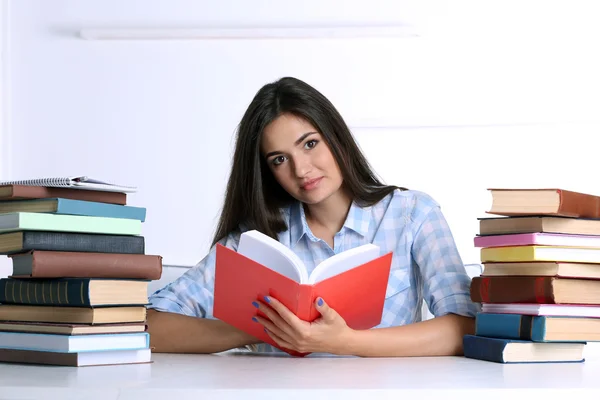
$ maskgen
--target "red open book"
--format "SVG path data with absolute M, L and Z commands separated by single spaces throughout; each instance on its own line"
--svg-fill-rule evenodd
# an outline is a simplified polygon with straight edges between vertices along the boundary
M 215 317 L 268 343 L 290 354 L 300 356 L 306 355 L 278 347 L 264 331 L 263 326 L 251 320 L 259 312 L 251 303 L 257 299 L 262 301 L 265 295 L 271 296 L 280 301 L 302 320 L 313 321 L 321 316 L 314 306 L 316 298 L 321 297 L 344 318 L 349 327 L 356 329 L 368 329 L 380 324 L 392 259 L 392 252 L 380 257 L 378 246 L 367 245 L 338 254 L 326 260 L 315 268 L 311 276 L 306 276 L 306 271 L 297 257 L 292 251 L 277 241 L 255 231 L 246 232 L 253 236 L 242 236 L 238 252 L 217 244 L 214 301 L 213 313 Z M 242 252 L 253 258 L 244 256 Z

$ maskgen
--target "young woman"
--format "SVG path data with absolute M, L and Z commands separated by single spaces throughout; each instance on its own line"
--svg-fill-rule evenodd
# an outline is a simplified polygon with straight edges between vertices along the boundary
M 394 253 L 381 323 L 373 329 L 359 331 L 349 328 L 336 311 L 327 305 L 327 299 L 317 299 L 316 306 L 322 317 L 311 323 L 300 320 L 271 296 L 256 304 L 269 318 L 256 318 L 278 345 L 301 352 L 321 352 L 344 355 L 371 356 L 425 356 L 462 354 L 462 336 L 473 332 L 477 306 L 469 300 L 469 281 L 449 228 L 438 204 L 425 193 L 385 185 L 378 180 L 353 138 L 351 132 L 334 106 L 316 89 L 295 78 L 284 78 L 260 88 L 239 124 L 233 163 L 221 216 L 210 252 L 200 263 L 177 280 L 151 295 L 147 323 L 155 352 L 211 353 L 253 344 L 261 351 L 281 351 L 212 317 L 216 242 L 236 250 L 241 231 L 256 229 L 278 240 L 290 248 L 303 260 L 309 272 L 323 260 L 339 252 L 367 243 L 379 245 L 382 253 Z M 435 318 L 421 322 L 421 305 L 424 299 Z

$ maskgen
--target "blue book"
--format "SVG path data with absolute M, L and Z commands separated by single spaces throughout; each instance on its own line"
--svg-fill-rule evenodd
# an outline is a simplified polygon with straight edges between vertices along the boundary
M 463 348 L 464 356 L 468 358 L 501 363 L 543 363 L 554 362 L 558 363 L 571 362 L 584 362 L 583 353 L 586 342 L 552 342 L 538 343 L 530 341 L 497 338 L 493 338 L 471 335 L 465 335 L 463 338 Z
M 48 199 L 41 199 L 10 201 L 4 201 L 0 202 L 0 213 L 29 212 L 49 213 L 58 214 L 101 217 L 132 219 L 138 220 L 144 223 L 146 215 L 146 208 L 88 201 L 59 198 L 50 198 Z
M 0 349 L 9 349 L 68 353 L 79 352 L 106 351 L 125 350 L 136 350 L 149 348 L 149 334 L 145 332 L 135 333 L 88 335 L 64 335 L 18 332 L 0 332 Z
M 524 340 L 536 342 L 579 342 L 600 341 L 600 319 L 596 318 L 556 316 L 537 316 L 513 314 L 487 313 L 478 313 L 476 319 L 476 328 L 475 335 L 480 336 Z

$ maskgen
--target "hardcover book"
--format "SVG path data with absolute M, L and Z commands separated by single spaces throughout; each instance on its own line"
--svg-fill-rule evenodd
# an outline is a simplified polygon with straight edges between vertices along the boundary
M 122 254 L 50 251 L 37 250 L 8 256 L 12 260 L 13 268 L 12 278 L 97 278 L 159 280 L 162 274 L 162 257 L 157 255 L 133 254 Z
M 242 233 L 237 252 L 221 245 L 217 246 L 215 285 L 214 316 L 272 345 L 278 347 L 264 331 L 262 325 L 252 321 L 258 310 L 251 303 L 257 300 L 263 301 L 264 296 L 272 296 L 278 300 L 302 320 L 313 321 L 320 316 L 314 305 L 317 298 L 321 297 L 335 310 L 340 314 L 352 329 L 367 329 L 380 324 L 392 259 L 392 253 L 380 255 L 378 247 L 369 244 L 337 254 L 316 267 L 309 276 L 301 260 L 289 248 L 273 239 L 256 231 Z M 303 355 L 283 349 L 292 355 Z
M 0 234 L 0 254 L 10 254 L 36 250 L 76 252 L 117 253 L 131 254 L 144 254 L 145 250 L 145 237 L 136 235 L 117 235 L 78 233 L 66 232 L 37 231 L 19 231 L 8 233 Z
M 527 363 L 562 362 L 584 362 L 583 351 L 586 343 L 579 343 L 575 342 L 569 343 L 562 342 L 550 343 L 539 343 L 527 341 L 499 338 L 493 338 L 471 335 L 465 335 L 463 338 L 464 357 L 500 363 Z

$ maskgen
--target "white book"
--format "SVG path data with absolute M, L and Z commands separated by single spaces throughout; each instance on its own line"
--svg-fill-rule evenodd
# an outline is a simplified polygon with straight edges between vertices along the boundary
M 556 316 L 581 317 L 600 318 L 600 306 L 588 305 L 572 305 L 550 304 L 545 304 L 507 303 L 482 303 L 482 312 L 487 313 L 514 314 L 541 316 Z
M 6 181 L 0 181 L 0 186 L 7 185 L 41 186 L 46 187 L 56 187 L 76 189 L 130 193 L 138 191 L 136 187 L 119 185 L 90 178 L 86 176 L 71 176 L 69 177 L 53 177 L 33 179 Z
M 367 244 L 344 251 L 326 259 L 316 266 L 310 275 L 301 259 L 289 248 L 276 240 L 255 230 L 242 233 L 237 252 L 301 284 L 313 284 L 362 265 L 380 256 L 380 248 L 372 244 Z

